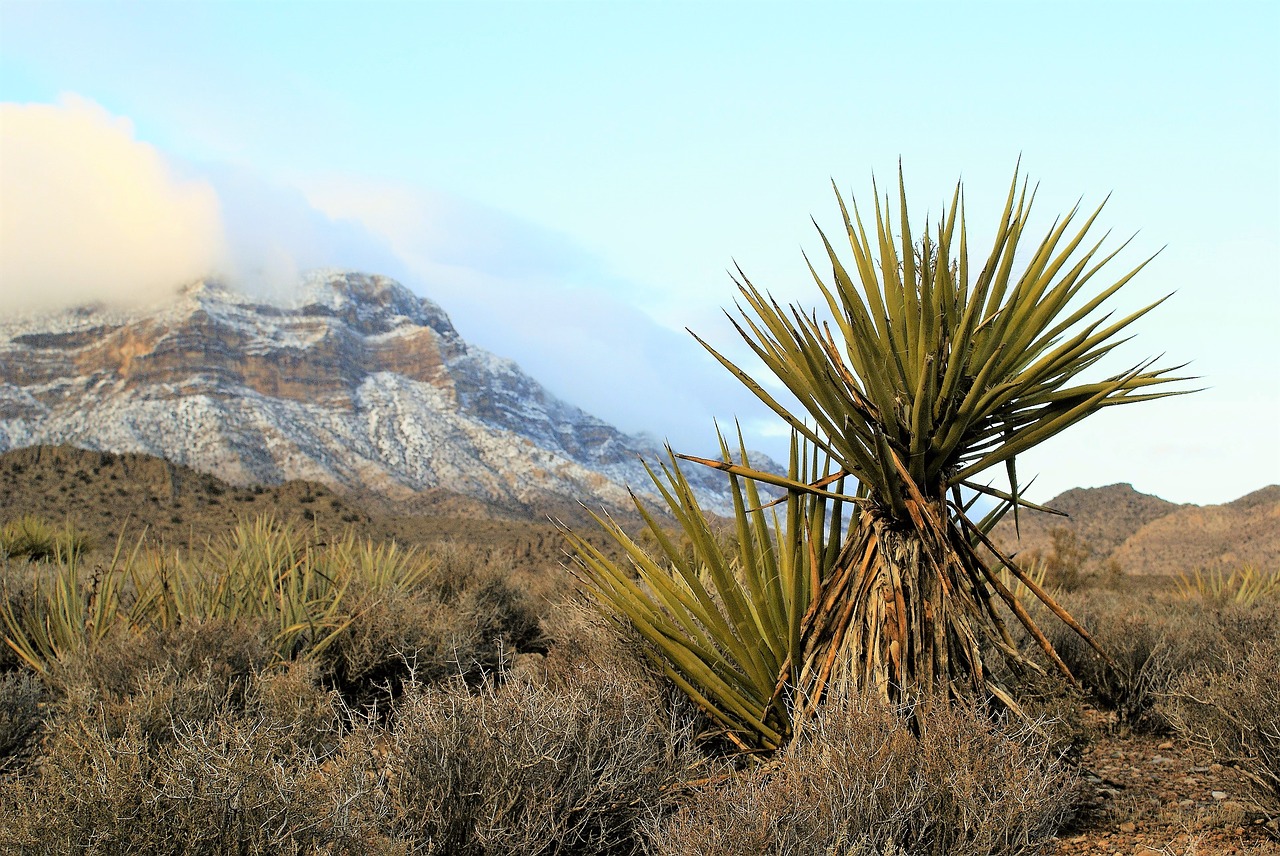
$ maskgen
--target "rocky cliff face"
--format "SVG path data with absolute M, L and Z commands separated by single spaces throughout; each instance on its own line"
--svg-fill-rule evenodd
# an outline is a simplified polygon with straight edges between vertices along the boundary
M 554 397 L 512 363 L 465 343 L 440 307 L 387 278 L 344 272 L 310 274 L 299 294 L 286 303 L 258 303 L 213 281 L 187 286 L 172 304 L 150 312 L 84 307 L 57 313 L 0 319 L 0 451 L 41 444 L 67 443 L 96 450 L 153 454 L 241 485 L 303 479 L 399 498 L 437 486 L 492 501 L 529 505 L 551 495 L 616 506 L 627 504 L 626 484 L 645 491 L 650 485 L 638 457 L 660 458 L 661 451 Z M 721 476 L 698 472 L 713 505 L 725 508 Z

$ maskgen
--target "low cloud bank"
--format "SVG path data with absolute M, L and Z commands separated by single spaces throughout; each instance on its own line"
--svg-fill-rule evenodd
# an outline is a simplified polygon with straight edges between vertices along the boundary
M 559 396 L 630 432 L 646 432 L 669 440 L 679 449 L 705 454 L 714 451 L 713 416 L 731 430 L 734 416 L 745 419 L 749 443 L 777 455 L 780 443 L 753 428 L 769 420 L 762 407 L 685 333 L 662 326 L 628 300 L 639 294 L 639 285 L 611 275 L 602 260 L 567 237 L 487 206 L 434 191 L 360 179 L 332 180 L 301 190 L 274 183 L 251 170 L 224 164 L 195 165 L 175 162 L 136 137 L 131 123 L 84 99 L 68 95 L 56 105 L 0 104 L 0 192 L 4 217 L 0 233 L 0 311 L 44 309 L 90 302 L 137 304 L 162 300 L 183 284 L 213 273 L 263 297 L 285 297 L 304 271 L 318 267 L 342 267 L 392 276 L 443 306 L 467 340 L 515 361 Z
M 102 299 L 129 302 L 156 300 L 184 281 L 204 275 L 214 266 L 224 246 L 218 197 L 209 182 L 177 178 L 157 149 L 135 139 L 131 123 L 86 100 L 68 95 L 58 104 L 0 104 L 0 310 L 31 309 Z

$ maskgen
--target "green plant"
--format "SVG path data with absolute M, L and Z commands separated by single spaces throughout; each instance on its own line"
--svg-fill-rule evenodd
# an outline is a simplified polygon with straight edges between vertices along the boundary
M 264 622 L 273 628 L 273 648 L 282 660 L 322 652 L 341 636 L 360 613 L 373 608 L 379 599 L 423 585 L 431 563 L 417 552 L 390 544 L 378 546 L 348 534 L 325 544 L 269 516 L 240 522 L 234 530 L 190 555 L 143 548 L 141 538 L 131 552 L 125 550 L 123 532 L 111 561 L 86 578 L 78 552 L 62 557 L 46 575 L 38 575 L 30 598 L 7 598 L 0 610 L 8 644 L 26 664 L 44 673 L 52 662 L 96 644 L 112 632 L 171 631 L 184 623 L 220 620 Z M 361 591 L 359 600 L 347 596 L 353 586 Z
M 640 503 L 636 504 L 647 525 L 646 535 L 658 550 L 645 549 L 613 519 L 596 518 L 632 561 L 630 568 L 613 561 L 599 548 L 573 533 L 566 533 L 596 593 L 631 624 L 650 644 L 658 664 L 671 680 L 696 701 L 740 748 L 778 749 L 790 735 L 793 703 L 784 679 L 800 650 L 802 627 L 822 565 L 829 564 L 840 543 L 840 516 L 826 517 L 824 506 L 803 493 L 788 493 L 782 509 L 763 507 L 755 481 L 730 474 L 736 527 L 734 539 L 721 537 L 703 510 L 674 455 L 660 477 L 649 471 L 685 538 L 681 543 L 670 538 L 664 524 Z M 799 445 L 793 447 L 790 478 L 815 477 L 818 462 L 800 459 Z
M 81 555 L 77 551 L 62 555 L 49 574 L 36 577 L 32 595 L 20 611 L 15 610 L 15 600 L 6 593 L 0 617 L 6 631 L 5 642 L 25 663 L 40 672 L 46 672 L 50 663 L 71 653 L 83 651 L 117 630 L 122 624 L 121 589 L 130 558 L 125 554 L 123 533 L 107 567 L 97 566 L 88 579 L 84 579 Z
M 1220 568 L 1208 571 L 1196 570 L 1190 575 L 1179 573 L 1177 577 L 1177 591 L 1184 600 L 1198 599 L 1211 604 L 1220 605 L 1231 603 L 1248 605 L 1270 598 L 1280 597 L 1280 568 L 1267 572 L 1258 570 L 1251 564 L 1229 570 Z
M 741 561 L 726 568 L 707 547 L 705 585 L 701 568 L 680 567 L 669 549 L 652 558 L 605 526 L 626 547 L 629 563 L 619 565 L 571 537 L 598 600 L 641 630 L 691 695 L 744 746 L 776 748 L 831 690 L 875 692 L 887 705 L 974 695 L 1017 709 L 1013 696 L 984 668 L 984 652 L 1001 654 L 1019 673 L 1042 668 L 1016 647 L 1008 623 L 1022 624 L 1054 667 L 1070 673 L 1030 614 L 978 552 L 984 546 L 1052 612 L 1088 640 L 1087 632 L 1020 568 L 996 550 L 985 534 L 995 517 L 974 521 L 962 490 L 1000 501 L 996 514 L 1033 506 L 1020 495 L 1015 457 L 1105 407 L 1168 396 L 1169 371 L 1145 361 L 1106 378 L 1085 379 L 1120 342 L 1120 334 L 1156 304 L 1114 321 L 1094 313 L 1141 269 L 1142 264 L 1090 295 L 1083 290 L 1115 256 L 1085 241 L 1098 212 L 1069 234 L 1076 210 L 1060 220 L 1030 252 L 1019 251 L 1034 196 L 1014 178 L 990 253 L 978 271 L 971 270 L 960 186 L 940 215 L 935 234 L 914 237 L 900 175 L 898 234 L 878 197 L 871 238 L 858 212 L 840 204 L 854 264 L 848 269 L 822 234 L 834 281 L 829 287 L 809 265 L 829 317 L 793 306 L 785 309 L 742 276 L 737 283 L 745 306 L 736 327 L 751 349 L 800 404 L 794 411 L 716 349 L 707 349 L 791 428 L 799 447 L 786 477 L 757 470 L 724 454 L 720 461 L 679 456 L 727 472 L 740 499 L 761 482 L 787 491 L 789 525 L 770 527 L 740 500 L 735 509 Z M 681 494 L 683 480 L 673 462 L 667 485 L 654 478 L 665 502 L 693 542 L 703 538 L 698 509 Z M 769 553 L 792 561 L 804 586 L 768 586 L 754 556 Z M 1011 486 L 1006 493 L 977 480 L 1003 464 Z M 856 508 L 847 536 L 835 541 L 844 502 Z M 627 584 L 634 570 L 643 584 Z
M 40 518 L 30 515 L 25 515 L 4 525 L 0 530 L 0 558 L 20 559 L 25 558 L 33 562 L 57 561 L 62 562 L 77 559 L 90 547 L 89 539 L 68 521 L 57 527 Z

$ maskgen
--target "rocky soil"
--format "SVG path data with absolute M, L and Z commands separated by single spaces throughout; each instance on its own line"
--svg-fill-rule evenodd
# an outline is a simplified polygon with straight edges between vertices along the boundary
M 1060 835 L 1049 853 L 1059 856 L 1205 856 L 1220 854 L 1255 856 L 1280 854 L 1280 846 L 1275 819 L 1269 822 L 1250 804 L 1246 782 L 1238 771 L 1214 762 L 1202 749 L 1165 737 L 1104 732 L 1085 750 L 1081 765 L 1085 773 L 1086 807 Z

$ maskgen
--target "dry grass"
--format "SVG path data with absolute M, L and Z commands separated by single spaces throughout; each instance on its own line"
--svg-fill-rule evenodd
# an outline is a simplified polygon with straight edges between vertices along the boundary
M 1188 600 L 1166 594 L 1087 590 L 1064 595 L 1065 603 L 1114 660 L 1117 668 L 1112 668 L 1064 627 L 1054 626 L 1050 636 L 1059 653 L 1094 701 L 1101 707 L 1114 713 L 1120 726 L 1144 733 L 1168 733 L 1170 726 L 1162 700 L 1183 677 L 1194 672 L 1205 673 L 1221 670 L 1254 640 L 1273 637 L 1280 615 L 1276 601 L 1241 602 Z
M 1049 636 L 1062 659 L 1100 707 L 1115 713 L 1120 723 L 1137 731 L 1160 733 L 1169 727 L 1158 709 L 1158 701 L 1180 675 L 1217 652 L 1220 640 L 1212 625 L 1198 609 L 1186 604 L 1165 602 L 1116 591 L 1082 591 L 1066 596 L 1066 605 L 1116 663 L 1114 670 L 1065 626 L 1053 625 Z
M 851 854 L 1007 854 L 1031 852 L 1071 814 L 1076 797 L 1076 773 L 1052 748 L 1043 731 L 1032 724 L 997 724 L 970 708 L 935 709 L 924 720 L 924 732 L 918 737 L 907 730 L 899 716 L 873 700 L 830 705 L 823 715 L 787 752 L 765 767 L 706 785 L 672 816 L 653 827 L 651 849 L 661 856 L 727 856 Z
M 1182 676 L 1167 695 L 1162 709 L 1179 735 L 1206 748 L 1216 760 L 1236 767 L 1251 784 L 1257 807 L 1273 817 L 1280 816 L 1280 645 L 1274 635 L 1226 654 L 1222 663 L 1216 668 L 1200 667 Z

